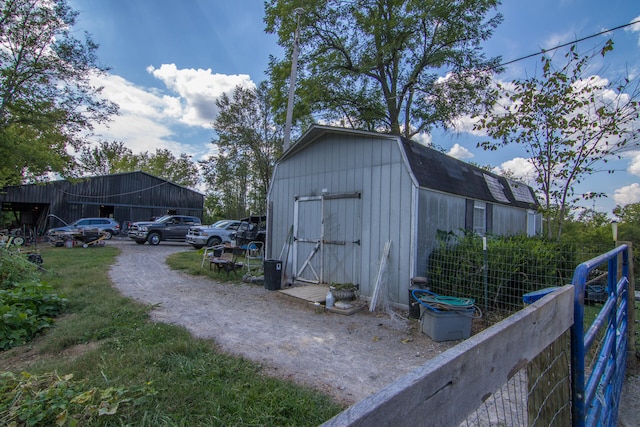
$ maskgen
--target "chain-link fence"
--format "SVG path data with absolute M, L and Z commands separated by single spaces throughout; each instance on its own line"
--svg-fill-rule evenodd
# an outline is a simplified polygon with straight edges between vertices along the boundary
M 466 427 L 513 426 L 546 427 L 552 425 L 571 425 L 571 406 L 570 361 L 571 357 L 570 336 L 567 331 L 509 379 L 504 385 L 485 400 L 466 419 L 460 426 Z
M 581 263 L 613 248 L 613 244 L 608 247 L 601 245 L 576 245 L 571 243 L 555 242 L 523 237 L 484 237 L 469 234 L 459 237 L 449 235 L 447 239 L 440 239 L 428 259 L 427 272 L 430 290 L 437 294 L 459 297 L 472 298 L 483 311 L 489 325 L 525 307 L 522 297 L 526 294 L 546 288 L 570 284 L 574 270 Z M 585 298 L 587 303 L 603 302 L 606 298 L 606 275 L 602 276 L 600 270 L 595 270 L 591 281 L 587 285 Z

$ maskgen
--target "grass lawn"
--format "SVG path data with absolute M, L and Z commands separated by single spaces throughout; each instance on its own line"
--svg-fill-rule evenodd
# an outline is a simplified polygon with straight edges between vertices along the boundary
M 123 297 L 111 285 L 106 272 L 118 253 L 118 248 L 108 246 L 93 248 L 45 248 L 41 250 L 45 270 L 42 280 L 54 285 L 59 294 L 69 299 L 65 312 L 48 332 L 29 344 L 6 351 L 0 360 L 17 359 L 28 354 L 30 358 L 18 368 L 42 379 L 54 371 L 59 379 L 71 373 L 74 378 L 65 380 L 84 390 L 100 390 L 104 400 L 118 401 L 106 411 L 114 414 L 91 418 L 90 425 L 183 426 L 205 425 L 210 426 L 232 425 L 237 426 L 294 426 L 317 425 L 345 409 L 326 396 L 290 383 L 264 376 L 259 365 L 241 358 L 229 356 L 219 351 L 213 342 L 193 338 L 184 328 L 149 321 L 150 308 Z M 198 268 L 187 273 L 209 275 L 218 278 L 218 272 Z M 180 268 L 182 253 L 170 261 L 175 268 Z M 30 408 L 43 398 L 33 395 Z M 2 400 L 3 385 L 0 381 L 0 405 Z M 186 255 L 197 258 L 197 251 Z M 224 272 L 219 278 L 227 281 Z M 0 413 L 0 425 L 5 420 Z M 237 280 L 231 273 L 229 280 Z

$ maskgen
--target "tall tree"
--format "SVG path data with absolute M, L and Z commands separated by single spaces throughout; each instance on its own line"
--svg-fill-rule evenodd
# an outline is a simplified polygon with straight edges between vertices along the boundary
M 114 141 L 110 143 L 102 141 L 98 146 L 90 147 L 84 147 L 79 156 L 79 169 L 83 175 L 102 175 L 136 171 L 140 170 L 165 179 L 182 186 L 194 187 L 200 182 L 200 175 L 197 165 L 191 161 L 190 156 L 184 153 L 177 157 L 167 149 L 156 149 L 155 153 L 144 152 L 137 154 L 133 154 L 132 150 L 124 146 L 123 142 Z
M 182 152 L 178 158 L 172 152 L 167 149 L 156 149 L 154 153 L 144 152 L 135 156 L 132 160 L 132 166 L 137 170 L 141 170 L 156 176 L 161 177 L 179 185 L 190 187 L 194 187 L 200 182 L 200 176 L 198 168 L 189 155 Z
M 622 206 L 618 205 L 614 208 L 613 213 L 619 220 L 621 223 L 630 224 L 635 224 L 636 226 L 640 226 L 640 203 L 632 203 Z
M 574 44 L 568 51 L 561 67 L 556 69 L 553 59 L 545 54 L 542 58 L 542 78 L 534 77 L 497 86 L 503 102 L 482 117 L 476 125 L 476 129 L 484 129 L 493 140 L 479 143 L 484 149 L 495 150 L 513 144 L 523 146 L 536 172 L 535 178 L 545 211 L 546 234 L 549 238 L 559 238 L 562 233 L 562 225 L 568 211 L 578 200 L 591 199 L 604 196 L 596 193 L 575 194 L 574 186 L 596 171 L 607 161 L 620 156 L 623 151 L 632 149 L 638 145 L 639 130 L 635 124 L 639 116 L 640 80 L 632 81 L 626 78 L 614 82 L 594 76 L 585 76 L 594 55 L 606 55 L 614 46 L 609 40 L 599 52 L 580 56 Z
M 210 166 L 205 166 L 211 187 L 215 189 L 230 215 L 237 215 L 243 209 L 245 213 L 264 213 L 266 206 L 266 197 L 275 163 L 282 150 L 282 127 L 277 124 L 271 109 L 268 84 L 264 82 L 254 89 L 249 89 L 238 86 L 231 97 L 224 95 L 216 102 L 219 112 L 213 126 L 218 138 L 211 141 L 218 147 L 218 154 L 206 162 Z
M 73 169 L 74 158 L 68 153 L 69 149 L 79 150 L 85 142 L 82 136 L 96 124 L 108 120 L 109 116 L 117 112 L 116 105 L 100 97 L 101 88 L 93 86 L 90 78 L 104 73 L 106 68 L 98 64 L 96 54 L 97 46 L 87 34 L 83 40 L 75 38 L 73 28 L 77 15 L 69 6 L 66 0 L 1 0 L 0 5 L 0 156 L 3 160 L 0 169 L 0 185 L 17 184 L 26 179 L 36 180 L 51 172 L 70 174 Z
M 78 167 L 83 174 L 98 175 L 105 175 L 136 170 L 137 163 L 135 158 L 131 149 L 127 148 L 122 141 L 114 141 L 112 142 L 102 141 L 96 146 L 85 146 L 79 155 L 78 160 L 79 164 Z
M 503 17 L 499 14 L 487 17 L 498 4 L 497 0 L 307 0 L 302 4 L 297 0 L 266 0 L 265 5 L 266 32 L 278 34 L 280 46 L 284 46 L 290 59 L 293 48 L 293 36 L 299 17 L 300 39 L 299 76 L 296 91 L 297 98 L 293 116 L 299 118 L 309 115 L 355 128 L 381 129 L 410 138 L 420 132 L 427 132 L 435 125 L 446 125 L 461 114 L 475 111 L 487 94 L 484 90 L 491 81 L 491 69 L 496 69 L 500 58 L 487 59 L 481 50 L 480 43 L 488 39 Z M 272 58 L 269 72 L 276 91 L 273 99 L 274 105 L 285 106 L 292 60 Z

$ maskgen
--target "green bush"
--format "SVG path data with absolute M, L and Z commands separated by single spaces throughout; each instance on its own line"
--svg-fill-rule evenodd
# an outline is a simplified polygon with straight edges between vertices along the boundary
M 0 350 L 5 350 L 25 343 L 32 339 L 35 335 L 52 324 L 54 316 L 60 313 L 65 306 L 66 300 L 57 295 L 52 287 L 37 281 L 38 275 L 37 266 L 29 262 L 20 255 L 3 249 L 0 253 L 0 302 Z
M 447 234 L 447 239 L 439 239 L 439 244 L 429 257 L 428 270 L 432 291 L 439 294 L 472 298 L 482 307 L 498 310 L 513 311 L 522 307 L 522 297 L 526 293 L 553 286 L 561 286 L 571 282 L 573 270 L 576 266 L 575 253 L 569 244 L 546 241 L 542 239 L 523 236 L 492 236 L 487 238 L 487 252 L 483 251 L 483 238 L 472 233 L 466 233 L 461 236 Z

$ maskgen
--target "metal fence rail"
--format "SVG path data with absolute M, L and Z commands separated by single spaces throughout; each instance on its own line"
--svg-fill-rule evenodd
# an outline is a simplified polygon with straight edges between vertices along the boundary
M 629 309 L 628 302 L 629 280 L 629 250 L 627 245 L 621 245 L 615 249 L 581 264 L 576 269 L 573 280 L 575 292 L 574 313 L 574 324 L 572 328 L 572 413 L 573 425 L 577 427 L 599 425 L 616 427 L 617 421 L 618 407 L 626 366 L 628 343 L 628 329 Z M 585 292 L 590 272 L 605 264 L 607 268 L 607 301 L 585 333 Z M 589 360 L 594 361 L 587 366 Z

